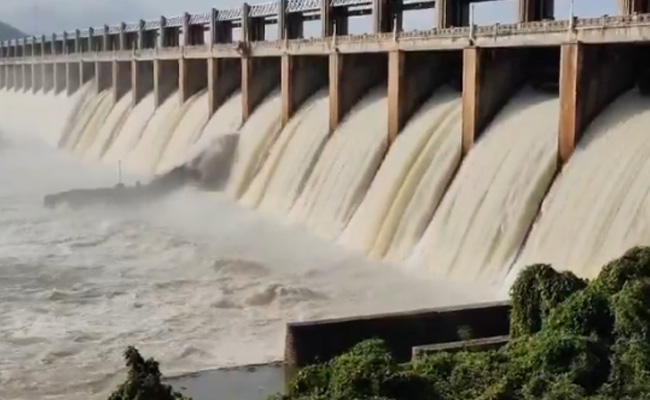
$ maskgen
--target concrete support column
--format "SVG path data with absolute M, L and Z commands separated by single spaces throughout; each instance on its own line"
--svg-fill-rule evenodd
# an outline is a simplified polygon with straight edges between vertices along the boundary
M 70 62 L 66 64 L 66 82 L 67 94 L 70 95 L 77 91 L 81 84 L 81 66 L 79 62 Z
M 444 28 L 465 26 L 469 26 L 469 3 L 456 0 L 436 0 L 437 28 L 443 29 Z
M 209 58 L 207 61 L 208 74 L 209 108 L 210 116 L 214 114 L 228 98 L 234 92 L 241 87 L 241 76 L 242 78 L 241 68 L 242 64 L 239 59 L 231 58 L 217 59 L 219 58 Z
M 250 28 L 251 23 L 250 12 L 250 6 L 247 2 L 242 4 L 241 28 L 241 33 L 242 41 L 249 42 L 251 33 L 250 32 L 251 26 Z
M 282 56 L 281 75 L 282 101 L 282 121 L 283 125 L 287 123 L 297 109 L 312 95 L 321 88 L 326 86 L 328 81 L 328 58 L 321 56 L 294 56 L 286 54 Z
M 39 63 L 34 63 L 32 66 L 32 92 L 37 93 L 43 89 L 43 64 Z
M 55 64 L 49 63 L 45 63 L 47 64 L 43 64 L 42 73 L 43 73 L 42 78 L 43 92 L 46 93 L 54 89 L 54 79 L 55 73 L 54 68 Z
M 156 59 L 154 62 L 154 81 L 155 103 L 157 108 L 178 88 L 179 76 L 179 62 L 175 60 L 164 60 Z
M 386 77 L 387 62 L 384 54 L 349 54 L 331 53 L 329 57 L 330 123 L 330 130 L 334 131 L 350 110 L 370 89 L 383 81 Z
M 179 59 L 179 93 L 181 104 L 188 100 L 191 96 L 207 87 L 208 72 L 207 71 L 207 62 L 203 59 L 188 59 L 183 57 Z
M 278 0 L 278 7 L 279 11 L 278 16 L 278 35 L 279 39 L 295 39 L 304 37 L 304 26 L 303 15 L 300 13 L 287 13 L 287 0 Z
M 321 29 L 321 37 L 327 37 L 332 36 L 333 32 L 333 21 L 331 16 L 332 12 L 330 0 L 320 0 L 320 11 L 322 28 Z
M 619 10 L 622 15 L 630 15 L 637 14 L 646 13 L 650 11 L 650 5 L 647 0 L 618 0 L 618 4 Z
M 6 71 L 6 65 L 0 65 L 0 89 L 4 89 L 5 88 L 6 80 L 6 75 L 5 69 Z M 2 52 L 2 50 L 0 47 L 0 52 Z
M 331 18 L 333 25 L 332 31 L 338 36 L 343 36 L 348 35 L 349 29 L 349 20 L 348 11 L 347 7 L 337 7 L 332 9 Z
M 571 156 L 581 136 L 591 122 L 608 104 L 625 91 L 633 87 L 635 82 L 635 58 L 639 58 L 632 48 L 613 45 L 588 45 L 576 43 L 568 43 L 561 46 L 560 78 L 560 115 L 559 138 L 558 142 L 560 163 L 565 163 Z
M 95 71 L 96 85 L 95 92 L 99 93 L 110 88 L 112 84 L 112 62 L 95 62 Z
M 115 61 L 114 59 L 112 67 L 112 85 L 114 89 L 114 102 L 116 103 L 131 89 L 132 81 L 132 61 Z
M 401 0 L 373 0 L 373 32 L 377 33 L 386 32 L 392 32 L 394 29 L 395 18 L 399 13 L 400 17 L 396 19 L 401 20 Z
M 270 92 L 280 84 L 280 77 L 281 73 L 280 69 L 280 59 L 273 57 L 241 57 L 241 64 L 242 110 L 243 121 L 246 121 L 252 114 L 255 109 Z
M 389 142 L 393 141 L 409 119 L 417 110 L 433 93 L 437 88 L 450 79 L 452 70 L 459 67 L 457 62 L 454 62 L 454 54 L 447 52 L 429 52 L 407 53 L 400 51 L 390 51 L 388 65 L 388 128 Z
M 132 105 L 135 107 L 147 94 L 153 90 L 154 86 L 154 82 L 153 61 L 141 61 L 131 60 L 132 84 L 131 82 L 133 98 Z
M 518 18 L 519 22 L 524 22 L 539 21 L 547 19 L 552 19 L 554 16 L 554 0 L 518 0 Z
M 54 63 L 54 91 L 56 95 L 67 89 L 67 67 L 66 63 Z
M 500 49 L 484 49 L 474 47 L 463 49 L 463 60 L 462 133 L 463 155 L 471 149 L 481 133 L 508 100 L 521 86 L 526 78 L 523 70 L 524 60 L 524 55 L 516 50 Z

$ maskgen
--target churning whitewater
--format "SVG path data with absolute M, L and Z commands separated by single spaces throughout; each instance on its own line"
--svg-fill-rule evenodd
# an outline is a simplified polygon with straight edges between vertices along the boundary
M 300 225 L 287 227 L 232 202 L 237 185 L 245 196 L 254 189 L 243 181 L 255 181 L 266 160 L 278 163 L 267 176 L 268 198 L 264 196 L 259 204 L 287 215 L 292 201 L 277 199 L 284 187 L 295 200 L 312 167 L 303 166 L 299 155 L 305 148 L 316 159 L 327 142 L 322 93 L 308 103 L 292 134 L 277 129 L 277 98 L 272 95 L 252 119 L 269 129 L 239 128 L 241 96 L 236 92 L 208 122 L 204 116 L 205 96 L 197 96 L 193 105 L 180 110 L 174 98 L 154 112 L 150 95 L 133 108 L 107 91 L 95 96 L 89 85 L 72 96 L 0 91 L 0 312 L 0 399 L 105 399 L 123 375 L 121 351 L 131 343 L 160 360 L 167 375 L 219 366 L 249 364 L 281 359 L 286 321 L 411 309 L 492 298 L 477 288 L 412 278 L 398 269 L 370 263 L 363 257 L 310 234 Z M 96 206 L 80 210 L 43 208 L 42 201 L 45 194 L 76 188 L 112 186 L 118 181 L 116 161 L 124 161 L 124 183 L 149 179 L 146 174 L 176 162 L 163 141 L 207 169 L 219 166 L 223 155 L 238 149 L 233 169 L 240 182 L 230 184 L 224 194 L 189 189 L 139 207 Z M 232 146 L 239 130 L 247 146 Z M 170 127 L 153 133 L 168 121 L 176 122 L 176 132 Z M 279 135 L 287 136 L 283 150 L 277 149 Z M 39 119 L 30 118 L 29 110 L 39 106 Z M 321 130 L 311 139 L 308 134 L 312 128 Z M 281 159 L 266 153 L 284 151 Z M 292 178 L 275 176 L 290 170 Z M 189 130 L 177 131 L 182 124 Z
M 326 89 L 311 95 L 283 127 L 281 116 L 282 98 L 278 91 L 271 92 L 242 125 L 242 94 L 236 91 L 210 116 L 208 93 L 200 90 L 184 103 L 175 91 L 158 107 L 151 92 L 133 106 L 130 92 L 118 99 L 113 89 L 96 93 L 94 82 L 89 82 L 72 95 L 0 90 L 0 355 L 0 398 L 104 399 L 121 373 L 121 349 L 133 343 L 161 361 L 167 374 L 218 366 L 264 362 L 281 358 L 286 321 L 464 303 L 502 297 L 518 270 L 531 263 L 549 262 L 588 277 L 597 273 L 596 267 L 633 245 L 649 244 L 650 140 L 641 134 L 650 117 L 650 102 L 634 92 L 624 95 L 593 123 L 570 161 L 557 176 L 558 97 L 526 88 L 520 91 L 495 118 L 465 157 L 462 153 L 462 103 L 459 91 L 444 86 L 428 98 L 392 143 L 388 139 L 385 117 L 388 101 L 385 87 L 367 92 L 332 133 L 329 128 L 329 98 Z M 126 208 L 99 205 L 80 210 L 42 208 L 44 194 L 76 188 L 116 185 L 118 165 L 127 185 L 184 166 L 198 172 L 201 189 L 190 187 L 144 204 Z

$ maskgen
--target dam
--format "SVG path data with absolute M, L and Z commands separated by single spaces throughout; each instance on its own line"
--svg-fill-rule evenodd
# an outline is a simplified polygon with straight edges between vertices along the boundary
M 117 382 L 123 346 L 134 343 L 159 360 L 166 376 L 217 368 L 284 361 L 298 365 L 336 353 L 357 340 L 382 334 L 406 360 L 415 346 L 455 342 L 461 320 L 477 333 L 500 338 L 507 333 L 509 304 L 503 302 L 511 283 L 523 266 L 543 262 L 586 278 L 595 276 L 603 264 L 635 245 L 650 245 L 650 139 L 643 133 L 650 122 L 648 88 L 650 9 L 647 1 L 619 1 L 619 16 L 558 19 L 553 1 L 516 0 L 516 23 L 477 26 L 471 11 L 476 2 L 443 0 L 282 0 L 227 9 L 84 28 L 0 43 L 0 321 L 0 353 L 8 355 L 0 373 L 0 398 L 105 399 Z M 87 209 L 43 208 L 43 195 L 71 190 L 115 186 L 119 170 L 127 185 L 169 177 L 179 166 L 197 170 L 204 188 L 188 187 L 143 205 L 117 196 Z M 405 31 L 404 16 L 409 11 L 432 21 L 433 30 Z M 372 33 L 349 34 L 358 15 L 372 20 Z M 319 25 L 317 37 L 306 37 L 314 23 Z
M 10 110 L 14 98 L 35 98 L 35 108 L 68 102 L 57 119 L 54 144 L 85 159 L 117 164 L 151 177 L 186 163 L 206 161 L 199 156 L 215 146 L 229 158 L 205 168 L 226 180 L 222 190 L 240 204 L 309 228 L 312 232 L 378 260 L 397 263 L 430 275 L 506 287 L 522 263 L 549 262 L 591 277 L 599 265 L 635 244 L 646 244 L 650 239 L 646 213 L 645 152 L 650 143 L 639 131 L 650 115 L 648 99 L 650 11 L 647 1 L 619 1 L 621 16 L 556 20 L 551 0 L 517 0 L 518 23 L 477 26 L 472 19 L 472 1 L 418 0 L 281 0 L 236 8 L 90 28 L 2 42 L 0 49 L 0 85 L 5 119 L 18 127 L 27 116 Z M 412 10 L 435 17 L 435 28 L 425 31 L 403 31 L 403 12 Z M 373 33 L 349 36 L 348 20 L 360 15 L 372 16 Z M 304 38 L 305 22 L 321 20 L 320 37 Z M 277 25 L 278 40 L 266 40 L 266 28 Z M 231 135 L 238 142 L 223 150 Z M 598 197 L 597 209 L 588 204 Z

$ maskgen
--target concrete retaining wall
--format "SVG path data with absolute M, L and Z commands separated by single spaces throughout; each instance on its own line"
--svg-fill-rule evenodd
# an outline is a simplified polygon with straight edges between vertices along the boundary
M 481 338 L 505 335 L 509 335 L 509 322 L 510 304 L 505 303 L 490 303 L 371 316 L 288 324 L 285 345 L 285 361 L 288 365 L 300 367 L 317 362 L 323 362 L 343 353 L 359 342 L 373 338 L 383 339 L 396 359 L 402 362 L 410 360 L 413 347 L 423 345 L 459 341 L 464 332 L 468 332 L 471 338 Z

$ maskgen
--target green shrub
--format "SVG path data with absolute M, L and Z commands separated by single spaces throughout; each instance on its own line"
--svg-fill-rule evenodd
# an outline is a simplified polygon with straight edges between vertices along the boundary
M 568 272 L 558 273 L 547 265 L 534 265 L 523 270 L 512 287 L 511 341 L 499 351 L 436 353 L 403 365 L 396 364 L 381 341 L 373 340 L 359 344 L 349 352 L 325 364 L 305 369 L 294 381 L 291 394 L 282 400 L 468 400 L 650 400 L 650 248 L 638 247 L 626 252 L 624 256 L 607 264 L 595 281 L 587 282 Z
M 171 387 L 167 385 L 163 385 L 161 381 L 161 375 L 158 362 L 150 358 L 146 360 L 141 356 L 135 347 L 129 346 L 124 353 L 124 356 L 128 370 L 127 380 L 119 386 L 115 392 L 109 398 L 109 400 L 190 400 L 178 393 L 172 391 Z
M 570 272 L 558 273 L 548 265 L 538 264 L 523 268 L 511 289 L 512 306 L 511 317 L 511 336 L 515 338 L 524 335 L 529 335 L 537 332 L 542 328 L 542 324 L 552 309 L 565 300 L 572 294 L 580 290 L 586 286 L 586 282 L 580 279 Z
M 627 251 L 622 257 L 612 261 L 603 267 L 596 281 L 600 285 L 610 294 L 616 294 L 622 289 L 625 283 L 631 280 L 637 280 L 643 278 L 650 278 L 650 247 L 636 247 Z

